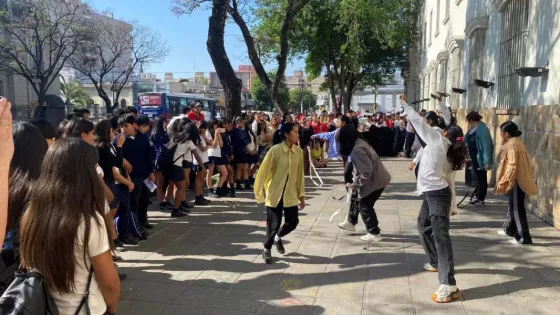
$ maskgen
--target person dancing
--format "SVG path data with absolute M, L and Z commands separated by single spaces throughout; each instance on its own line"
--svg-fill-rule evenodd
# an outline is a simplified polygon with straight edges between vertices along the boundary
M 422 163 L 420 163 L 418 173 L 417 190 L 424 198 L 418 218 L 418 228 L 422 244 L 429 259 L 428 263 L 423 266 L 425 270 L 438 273 L 440 285 L 436 292 L 431 297 L 434 302 L 441 303 L 447 303 L 459 298 L 461 293 L 456 284 L 456 280 L 454 276 L 454 264 L 451 237 L 449 233 L 452 197 L 450 174 L 465 167 L 467 151 L 463 138 L 463 131 L 455 125 L 450 125 L 442 132 L 433 128 L 411 107 L 406 102 L 404 96 L 401 96 L 401 103 L 408 118 L 412 123 L 421 139 L 426 143 L 422 153 Z
M 298 214 L 298 204 L 301 211 L 305 206 L 305 194 L 303 164 L 303 150 L 297 145 L 299 137 L 297 124 L 286 122 L 275 134 L 273 138 L 274 145 L 267 153 L 256 176 L 254 187 L 255 196 L 258 203 L 265 203 L 267 210 L 267 232 L 262 257 L 267 264 L 272 263 L 271 248 L 274 243 L 279 254 L 285 254 L 282 238 L 294 230 L 299 223 Z M 285 221 L 284 225 L 281 226 L 283 212 Z

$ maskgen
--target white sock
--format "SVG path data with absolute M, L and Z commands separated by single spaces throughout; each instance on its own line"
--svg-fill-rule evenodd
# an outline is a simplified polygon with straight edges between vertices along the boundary
M 277 235 L 275 235 L 274 241 L 277 242 L 282 239 Z

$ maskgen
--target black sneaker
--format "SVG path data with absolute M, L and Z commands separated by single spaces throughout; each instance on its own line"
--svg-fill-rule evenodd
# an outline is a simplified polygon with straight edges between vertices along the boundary
M 153 229 L 154 227 L 155 226 L 150 223 L 146 221 L 147 222 L 142 223 L 143 226 L 147 229 Z
M 228 195 L 227 191 L 221 188 L 218 188 L 216 192 L 216 194 L 220 197 L 227 197 Z
M 254 188 L 250 185 L 252 184 L 246 183 L 245 186 L 245 190 L 251 190 Z
M 168 202 L 161 202 L 159 205 L 159 209 L 162 210 L 173 210 L 173 205 Z
M 199 198 L 201 199 L 196 199 L 195 201 L 195 205 L 207 205 L 211 203 L 210 200 L 205 199 L 203 198 Z
M 469 202 L 469 205 L 478 206 L 484 206 L 485 204 L 485 202 L 481 200 L 475 199 L 474 199 Z
M 126 279 L 127 278 L 127 274 L 125 273 L 118 273 L 119 279 L 122 280 Z
M 122 243 L 130 245 L 137 245 L 139 240 L 139 239 L 132 236 L 133 235 L 127 234 L 129 235 L 122 236 L 121 239 Z
M 229 197 L 236 197 L 236 194 L 235 189 L 231 189 L 229 193 Z
M 142 240 L 147 240 L 149 236 L 149 232 L 146 230 L 142 230 L 141 233 Z
M 115 248 L 120 249 L 118 250 L 122 252 L 126 251 L 126 250 L 123 243 L 118 238 L 114 240 L 113 241 Z
M 242 191 L 244 190 L 244 188 L 241 184 L 237 184 L 236 187 L 237 190 Z
M 192 212 L 191 211 L 191 210 L 187 208 L 186 208 L 181 205 L 179 208 L 180 211 L 187 214 Z
M 264 249 L 262 256 L 266 264 L 271 264 L 272 262 L 271 252 L 270 250 Z
M 183 217 L 187 215 L 187 213 L 183 212 L 179 209 L 174 209 L 171 214 L 171 217 Z
M 275 242 L 276 248 L 278 252 L 279 253 L 283 255 L 285 254 L 285 249 L 284 247 L 281 239 L 279 239 L 279 240 Z
M 182 207 L 186 209 L 190 209 L 194 208 L 194 205 L 191 203 L 184 201 L 182 201 L 181 204 Z
M 209 197 L 218 198 L 221 196 L 213 189 L 210 189 L 208 195 Z

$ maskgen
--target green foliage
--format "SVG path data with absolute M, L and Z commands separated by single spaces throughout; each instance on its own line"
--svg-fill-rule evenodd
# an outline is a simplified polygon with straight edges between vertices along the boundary
M 66 99 L 66 103 L 70 104 L 85 106 L 94 104 L 93 99 L 84 91 L 82 86 L 78 80 L 72 79 L 66 82 L 62 76 L 60 85 L 61 91 L 61 96 Z
M 255 101 L 257 109 L 262 110 L 270 110 L 274 107 L 274 103 L 270 92 L 263 84 L 258 77 L 253 79 L 252 96 Z M 282 84 L 280 90 L 280 94 L 285 104 L 290 101 L 290 94 L 285 84 Z M 273 82 L 275 78 L 274 73 L 268 73 L 269 77 Z
M 303 110 L 306 111 L 311 108 L 312 110 L 316 104 L 316 100 L 317 96 L 312 93 L 309 89 L 302 89 L 304 90 L 298 89 L 293 89 L 289 91 L 289 99 L 288 106 L 292 112 L 301 112 L 301 104 L 303 100 Z

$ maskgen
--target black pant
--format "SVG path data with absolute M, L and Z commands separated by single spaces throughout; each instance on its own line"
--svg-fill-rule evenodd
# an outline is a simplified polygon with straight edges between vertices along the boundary
M 429 191 L 424 193 L 424 199 L 417 221 L 418 229 L 421 241 L 430 264 L 438 269 L 438 277 L 441 284 L 452 285 L 456 285 L 456 281 L 454 275 L 454 263 L 451 238 L 449 233 L 450 223 L 449 219 L 452 193 L 449 187 L 443 189 L 434 191 Z
M 529 231 L 525 205 L 525 192 L 521 189 L 517 183 L 515 183 L 513 188 L 508 192 L 509 202 L 509 219 L 506 225 L 506 234 L 512 237 L 524 244 L 532 244 L 532 238 Z
M 345 166 L 344 167 L 344 177 L 345 183 L 353 183 L 353 166 L 352 162 L 346 162 Z
M 139 221 L 141 224 L 147 223 L 148 219 L 148 215 L 147 210 L 148 212 L 149 201 L 151 197 L 152 193 L 146 186 L 142 183 L 143 188 L 142 189 L 138 203 L 138 208 L 137 213 Z
M 411 158 L 412 154 L 412 147 L 415 140 L 416 133 L 407 132 L 405 142 L 405 155 L 407 158 Z
M 375 202 L 379 199 L 381 195 L 385 188 L 380 189 L 375 191 L 360 200 L 355 200 L 351 206 L 348 216 L 348 220 L 351 224 L 356 225 L 358 221 L 358 213 L 361 215 L 362 219 L 366 226 L 368 233 L 378 235 L 376 234 L 380 234 L 379 222 L 374 208 Z
M 267 207 L 267 239 L 263 246 L 267 249 L 270 250 L 274 242 L 275 236 L 283 237 L 293 231 L 297 226 L 299 222 L 298 215 L 298 207 L 296 206 L 284 208 L 282 199 L 275 208 Z M 284 215 L 285 221 L 284 225 L 280 226 L 282 222 L 282 215 L 284 211 Z
M 480 166 L 476 157 L 476 152 L 474 155 L 470 154 L 472 166 L 472 173 L 475 184 L 475 188 L 473 193 L 477 198 L 479 200 L 484 201 L 487 194 L 488 186 L 487 175 L 487 171 L 484 169 L 478 169 L 480 168 L 484 168 L 484 166 Z

